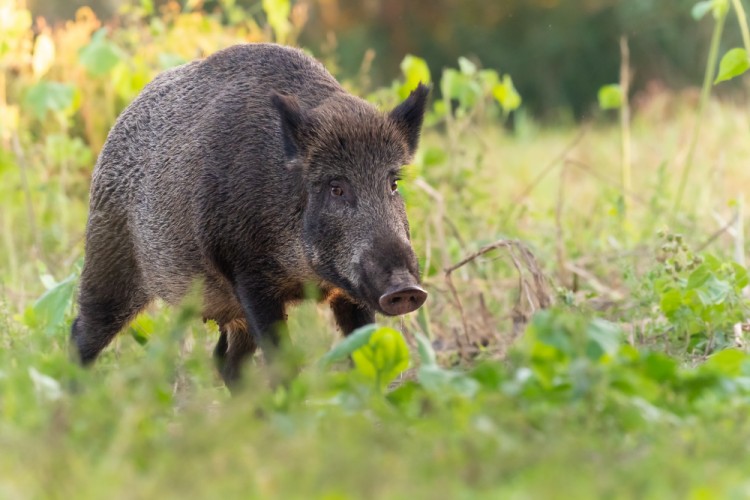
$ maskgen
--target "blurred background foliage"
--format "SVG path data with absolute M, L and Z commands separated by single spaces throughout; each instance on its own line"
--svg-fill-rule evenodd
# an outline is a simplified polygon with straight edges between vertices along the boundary
M 529 110 L 539 117 L 559 119 L 568 117 L 585 118 L 593 108 L 596 89 L 617 79 L 619 64 L 619 37 L 628 36 L 632 63 L 636 69 L 633 86 L 634 92 L 655 87 L 681 88 L 699 82 L 711 32 L 711 22 L 696 23 L 689 14 L 694 0 L 506 0 L 498 2 L 479 0 L 367 0 L 305 0 L 294 4 L 306 20 L 297 40 L 300 44 L 336 62 L 335 71 L 340 77 L 355 78 L 366 65 L 368 82 L 375 88 L 393 80 L 398 75 L 398 63 L 409 53 L 424 57 L 433 73 L 453 65 L 459 56 L 467 56 L 486 67 L 495 68 L 512 74 Z M 75 18 L 78 8 L 87 4 L 100 19 L 116 19 L 129 9 L 123 7 L 125 3 L 114 0 L 29 0 L 29 7 L 34 16 L 43 16 L 53 24 Z M 221 12 L 219 22 L 228 26 L 250 16 L 263 21 L 261 5 L 257 0 L 181 0 L 181 11 Z M 737 23 L 729 22 L 723 40 L 724 50 L 741 44 Z M 175 2 L 145 0 L 139 4 L 148 12 L 175 10 Z M 724 88 L 736 90 L 736 84 Z
M 750 127 L 746 95 L 748 75 L 714 87 L 721 99 L 696 91 L 706 64 L 713 17 L 691 18 L 692 1 L 516 0 L 503 1 L 199 0 L 0 0 L 0 498 L 361 498 L 546 498 L 698 498 L 749 498 L 750 380 L 748 274 L 744 263 L 750 249 L 746 196 L 750 191 Z M 277 41 L 310 49 L 350 90 L 388 109 L 421 80 L 434 85 L 420 148 L 399 189 L 407 202 L 412 236 L 430 298 L 417 314 L 384 321 L 400 330 L 373 329 L 359 357 L 343 342 L 328 353 L 335 329 L 327 309 L 308 302 L 290 311 L 289 329 L 309 364 L 291 387 L 274 389 L 265 383 L 262 364 L 252 364 L 247 394 L 230 401 L 209 360 L 218 327 L 200 324 L 197 306 L 190 301 L 177 312 L 158 303 L 112 344 L 92 371 L 68 362 L 68 337 L 81 261 L 90 177 L 98 153 L 118 114 L 158 72 L 239 42 Z M 633 89 L 619 87 L 621 36 L 629 39 Z M 741 45 L 732 13 L 716 55 Z M 319 360 L 354 355 L 355 370 L 317 369 Z M 408 342 L 415 366 L 385 395 L 385 384 L 409 362 L 403 342 Z M 677 181 L 685 181 L 684 204 L 674 202 Z M 715 67 L 708 67 L 705 90 L 711 91 Z M 706 12 L 727 0 L 699 3 Z

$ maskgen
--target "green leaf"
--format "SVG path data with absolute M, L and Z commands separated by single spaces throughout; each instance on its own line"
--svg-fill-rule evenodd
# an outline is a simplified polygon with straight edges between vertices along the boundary
M 459 57 L 458 61 L 460 70 L 464 75 L 470 76 L 474 75 L 477 71 L 476 65 L 468 59 L 464 57 Z
M 65 111 L 73 105 L 75 96 L 75 88 L 73 85 L 64 83 L 40 81 L 27 89 L 24 98 L 24 105 L 31 110 L 36 117 L 40 120 L 44 118 L 48 111 L 59 112 Z
M 418 346 L 418 353 L 420 360 L 421 366 L 426 366 L 437 365 L 436 356 L 431 343 L 429 339 L 418 331 L 415 335 Z
M 129 326 L 128 331 L 137 343 L 141 345 L 147 344 L 155 329 L 156 324 L 154 320 L 150 315 L 143 313 L 138 316 Z
M 106 28 L 102 28 L 95 32 L 89 43 L 80 49 L 78 54 L 80 63 L 84 66 L 89 74 L 93 76 L 103 76 L 110 72 L 124 57 L 123 52 L 113 43 L 106 39 Z
M 735 262 L 730 262 L 734 273 L 734 286 L 738 293 L 750 284 L 750 277 L 746 268 Z
M 586 353 L 588 358 L 594 360 L 598 360 L 604 355 L 614 356 L 619 349 L 622 342 L 622 332 L 618 326 L 608 321 L 598 318 L 594 318 L 589 324 L 586 331 L 587 340 Z
M 504 75 L 501 83 L 494 86 L 492 90 L 493 95 L 506 114 L 519 108 L 522 103 L 522 98 L 515 88 L 512 79 L 509 75 Z
M 567 356 L 575 355 L 573 342 L 565 324 L 567 317 L 563 315 L 547 310 L 537 312 L 533 317 L 529 329 L 530 337 L 536 340 L 534 348 L 536 354 L 542 354 L 546 356 L 553 357 L 559 352 Z M 543 347 L 553 348 L 553 352 L 548 352 Z
M 711 356 L 704 365 L 705 367 L 713 370 L 726 376 L 734 377 L 739 376 L 742 372 L 742 366 L 748 359 L 748 355 L 740 350 L 734 349 L 726 349 Z
M 421 366 L 418 372 L 418 379 L 421 385 L 429 392 L 437 396 L 446 396 L 457 395 L 468 398 L 474 397 L 481 387 L 478 381 L 462 373 L 455 371 L 443 369 L 436 365 L 430 366 Z
M 496 84 L 500 83 L 500 79 L 497 71 L 490 69 L 484 69 L 479 72 L 479 79 L 483 86 L 487 89 L 493 89 Z
M 76 280 L 76 275 L 72 274 L 55 285 L 41 296 L 35 303 L 33 307 L 34 316 L 37 321 L 41 321 L 45 328 L 45 333 L 50 334 L 63 324 L 65 320 L 65 315 L 73 303 Z
M 650 378 L 661 383 L 674 380 L 677 376 L 677 372 L 678 364 L 674 359 L 662 353 L 656 352 L 652 352 L 643 357 L 644 373 Z
M 419 405 L 420 400 L 419 396 L 423 391 L 422 387 L 413 381 L 408 381 L 392 391 L 388 393 L 386 397 L 389 402 L 395 406 L 403 409 L 411 405 Z
M 750 69 L 750 60 L 747 51 L 742 48 L 735 48 L 728 51 L 723 57 L 720 63 L 718 75 L 715 80 L 714 84 L 729 80 L 741 75 Z
M 368 343 L 351 354 L 357 371 L 373 382 L 382 390 L 402 372 L 409 367 L 409 354 L 408 347 L 401 333 L 391 328 L 381 327 L 371 334 Z
M 695 20 L 699 20 L 703 18 L 713 7 L 714 1 L 712 0 L 707 0 L 696 3 L 693 7 L 691 11 L 691 15 Z
M 400 65 L 400 68 L 405 78 L 404 82 L 399 89 L 399 97 L 404 100 L 409 94 L 413 90 L 421 83 L 425 85 L 431 83 L 431 76 L 429 68 L 425 60 L 409 54 L 405 56 Z
M 441 92 L 444 98 L 449 99 L 457 99 L 461 92 L 461 88 L 464 86 L 465 76 L 460 73 L 456 70 L 452 68 L 444 69 L 440 82 Z
M 505 380 L 505 366 L 499 363 L 489 361 L 485 361 L 480 363 L 471 370 L 470 377 L 475 380 L 484 388 L 492 390 L 497 390 Z
M 375 324 L 370 324 L 357 329 L 336 345 L 321 358 L 319 363 L 323 366 L 327 366 L 333 363 L 345 360 L 350 356 L 358 349 L 365 345 L 369 342 L 371 336 L 379 327 Z
M 690 275 L 686 286 L 687 290 L 700 288 L 702 286 L 714 275 L 712 271 L 713 267 L 709 263 L 705 263 L 698 266 Z
M 675 314 L 684 304 L 684 297 L 681 291 L 677 289 L 671 289 L 662 294 L 660 302 L 660 308 L 665 315 L 671 320 L 675 318 Z
M 727 298 L 732 290 L 732 288 L 730 284 L 723 280 L 718 279 L 716 276 L 712 275 L 701 287 L 694 289 L 701 303 L 706 306 L 722 304 Z
M 619 84 L 611 84 L 600 87 L 598 94 L 599 107 L 604 110 L 615 109 L 619 109 L 622 105 L 622 92 Z

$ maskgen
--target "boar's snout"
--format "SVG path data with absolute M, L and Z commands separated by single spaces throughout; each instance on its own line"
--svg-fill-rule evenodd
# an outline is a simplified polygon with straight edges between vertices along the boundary
M 417 285 L 393 286 L 381 296 L 379 300 L 379 305 L 386 314 L 394 316 L 406 314 L 414 311 L 423 305 L 428 295 L 426 291 Z

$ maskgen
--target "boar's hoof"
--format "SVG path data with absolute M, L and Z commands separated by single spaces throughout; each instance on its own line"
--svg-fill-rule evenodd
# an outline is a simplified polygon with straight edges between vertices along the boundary
M 424 303 L 427 297 L 427 292 L 421 288 L 415 285 L 400 287 L 396 289 L 392 289 L 388 291 L 380 297 L 379 302 L 382 309 L 386 314 L 394 316 L 406 314 L 416 310 Z

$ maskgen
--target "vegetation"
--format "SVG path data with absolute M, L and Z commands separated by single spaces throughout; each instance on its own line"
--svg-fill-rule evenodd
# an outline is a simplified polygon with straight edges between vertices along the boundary
M 278 40 L 293 43 L 306 20 L 304 10 L 280 0 L 261 2 L 263 15 L 250 16 L 230 1 L 213 13 L 140 3 L 106 26 L 84 7 L 70 23 L 53 28 L 33 18 L 18 0 L 0 0 L 0 387 L 0 498 L 202 497 L 359 498 L 550 497 L 743 498 L 749 495 L 750 381 L 748 272 L 744 193 L 750 192 L 747 107 L 710 98 L 711 82 L 740 77 L 747 68 L 747 51 L 716 52 L 706 70 L 708 86 L 700 97 L 657 89 L 631 96 L 626 78 L 599 91 L 602 108 L 620 109 L 621 122 L 614 126 L 605 109 L 581 127 L 556 128 L 537 124 L 526 113 L 510 76 L 463 57 L 437 75 L 418 56 L 404 58 L 401 78 L 384 88 L 370 89 L 366 71 L 344 84 L 384 107 L 394 104 L 418 81 L 433 81 L 435 93 L 421 150 L 401 185 L 430 298 L 420 313 L 362 329 L 344 341 L 336 338 L 328 310 L 308 302 L 291 312 L 289 358 L 299 365 L 300 375 L 286 386 L 273 388 L 259 358 L 248 371 L 245 390 L 231 399 L 214 370 L 210 353 L 217 338 L 216 325 L 201 323 L 195 299 L 176 310 L 158 304 L 134 323 L 89 371 L 69 361 L 67 343 L 83 249 L 88 184 L 95 159 L 116 116 L 157 72 L 236 42 Z M 731 14 L 746 24 L 740 2 L 716 1 L 700 3 L 693 15 L 713 13 L 717 26 Z

